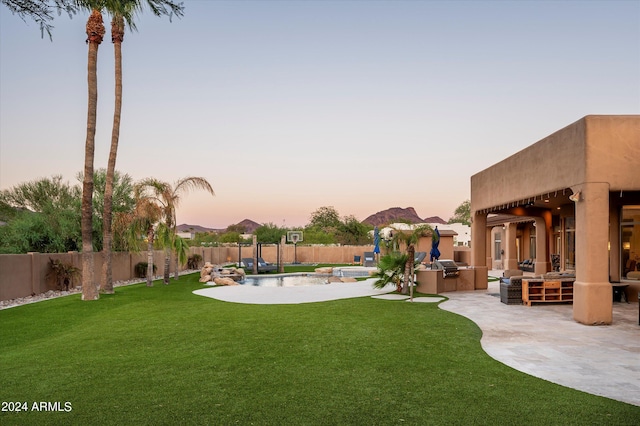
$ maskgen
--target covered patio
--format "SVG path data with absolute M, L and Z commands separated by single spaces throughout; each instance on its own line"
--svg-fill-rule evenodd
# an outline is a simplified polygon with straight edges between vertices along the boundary
M 573 320 L 587 325 L 612 324 L 613 283 L 625 284 L 625 297 L 637 304 L 640 282 L 628 267 L 640 254 L 640 175 L 638 171 L 640 154 L 640 115 L 623 116 L 587 116 L 471 177 L 472 264 L 476 270 L 476 288 L 486 288 L 486 283 L 478 282 L 477 278 L 493 268 L 518 269 L 526 259 L 532 259 L 530 274 L 541 275 L 553 270 L 575 271 L 573 298 Z

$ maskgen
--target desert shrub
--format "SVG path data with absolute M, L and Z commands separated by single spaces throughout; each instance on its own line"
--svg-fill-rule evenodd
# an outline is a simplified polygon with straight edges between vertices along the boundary
M 188 269 L 197 269 L 199 268 L 199 264 L 201 263 L 203 259 L 201 255 L 197 254 L 192 254 L 194 255 L 189 256 L 187 261 L 187 265 Z
M 148 263 L 146 262 L 138 262 L 134 267 L 135 276 L 139 278 L 145 278 L 147 273 Z M 155 264 L 153 266 L 153 274 L 155 275 L 157 268 Z
M 80 277 L 81 274 L 81 270 L 71 264 L 63 262 L 57 259 L 50 258 L 49 264 L 50 268 L 47 274 L 47 277 L 55 280 L 58 289 L 68 291 L 70 285 L 72 285 L 75 279 Z

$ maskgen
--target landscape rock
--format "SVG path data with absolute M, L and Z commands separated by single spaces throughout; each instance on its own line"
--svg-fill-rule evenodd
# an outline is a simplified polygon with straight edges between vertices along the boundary
M 237 282 L 230 278 L 226 277 L 214 277 L 213 282 L 217 285 L 223 285 L 228 286 L 239 285 Z

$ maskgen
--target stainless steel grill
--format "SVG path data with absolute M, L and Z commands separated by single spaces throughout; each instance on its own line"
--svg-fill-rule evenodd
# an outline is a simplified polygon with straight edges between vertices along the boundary
M 444 278 L 458 277 L 459 273 L 459 268 L 453 260 L 436 260 L 432 265 L 432 269 L 438 269 L 443 271 Z

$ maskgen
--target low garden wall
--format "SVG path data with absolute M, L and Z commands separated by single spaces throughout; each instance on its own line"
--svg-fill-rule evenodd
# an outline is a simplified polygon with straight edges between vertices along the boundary
M 73 265 L 81 269 L 81 254 L 77 252 L 51 254 L 47 253 L 12 254 L 0 255 L 0 300 L 8 300 L 42 293 L 56 289 L 57 283 L 47 277 L 50 259 L 56 259 Z M 295 262 L 308 263 L 350 264 L 354 262 L 354 256 L 359 256 L 362 260 L 364 252 L 373 252 L 373 246 L 318 246 L 300 245 L 296 247 L 288 243 L 283 248 L 281 261 L 287 264 Z M 202 262 L 210 262 L 214 264 L 223 264 L 229 262 L 236 262 L 240 259 L 253 257 L 253 246 L 231 246 L 217 247 L 190 247 L 190 255 L 195 254 L 202 256 Z M 113 252 L 112 257 L 112 272 L 114 281 L 124 281 L 136 278 L 134 268 L 137 263 L 147 261 L 147 253 Z M 274 263 L 278 262 L 278 245 L 261 245 L 261 256 L 266 262 Z M 164 262 L 164 252 L 157 249 L 154 253 L 154 263 L 157 268 L 157 275 L 163 274 Z M 101 279 L 102 257 L 100 253 L 94 253 L 94 262 L 97 280 Z M 458 261 L 467 263 L 468 249 L 456 249 L 453 258 Z M 174 272 L 174 261 L 171 261 L 170 272 Z M 181 265 L 182 271 L 187 265 Z M 75 285 L 81 285 L 79 280 Z

